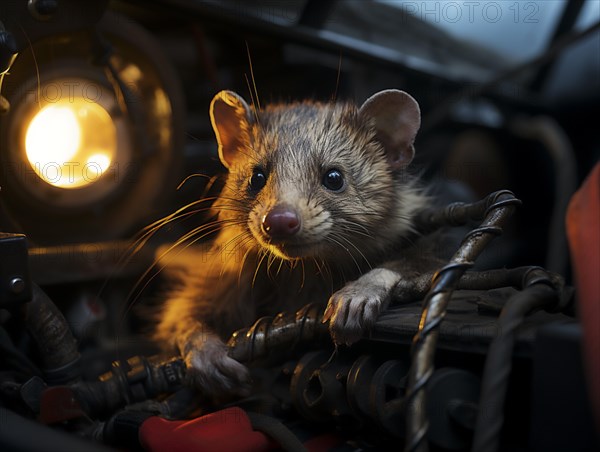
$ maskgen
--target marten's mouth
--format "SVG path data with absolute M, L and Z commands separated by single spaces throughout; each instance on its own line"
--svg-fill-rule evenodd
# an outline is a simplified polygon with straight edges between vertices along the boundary
M 318 255 L 319 243 L 316 242 L 312 243 L 295 243 L 275 244 L 271 244 L 270 247 L 271 249 L 276 248 L 277 250 L 276 254 L 282 257 L 290 259 L 299 259 L 313 257 L 316 255 Z
M 268 240 L 263 237 L 259 239 L 260 244 L 266 249 L 277 256 L 283 259 L 290 260 L 308 258 L 317 256 L 320 246 L 319 242 L 281 241 L 276 241 Z

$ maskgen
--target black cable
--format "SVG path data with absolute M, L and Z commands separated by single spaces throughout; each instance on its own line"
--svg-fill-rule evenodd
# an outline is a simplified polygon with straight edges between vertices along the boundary
M 472 448 L 472 452 L 496 452 L 499 448 L 501 430 L 504 422 L 504 407 L 512 365 L 512 355 L 517 336 L 517 330 L 527 316 L 537 309 L 555 307 L 559 302 L 557 290 L 553 286 L 549 275 L 542 269 L 534 268 L 526 275 L 523 283 L 524 289 L 511 297 L 502 310 L 498 322 L 498 335 L 491 344 L 489 348 L 483 372 L 481 393 Z
M 285 452 L 304 452 L 307 450 L 304 446 L 292 431 L 288 429 L 285 425 L 275 418 L 258 413 L 250 412 L 246 412 L 253 428 L 254 429 L 264 433 L 277 442 Z

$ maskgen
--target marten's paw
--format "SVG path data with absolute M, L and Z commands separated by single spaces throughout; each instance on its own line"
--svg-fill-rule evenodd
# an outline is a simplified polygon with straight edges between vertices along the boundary
M 196 389 L 208 399 L 218 403 L 226 401 L 236 397 L 247 396 L 250 388 L 250 379 L 248 369 L 237 361 L 227 356 L 227 347 L 219 338 L 212 334 L 197 333 L 187 340 L 183 349 L 184 358 L 187 366 L 186 377 L 187 384 Z
M 329 321 L 329 327 L 332 338 L 336 344 L 343 344 L 350 345 L 361 339 L 363 335 L 371 329 L 382 311 L 386 309 L 389 303 L 392 289 L 400 279 L 400 274 L 387 269 L 374 269 L 364 275 L 357 280 L 348 284 L 331 296 L 323 317 L 323 322 Z

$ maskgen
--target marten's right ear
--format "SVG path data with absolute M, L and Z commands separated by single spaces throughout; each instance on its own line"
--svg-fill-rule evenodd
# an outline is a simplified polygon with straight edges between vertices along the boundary
M 251 109 L 241 96 L 231 91 L 224 90 L 215 95 L 210 106 L 210 116 L 212 125 L 217 139 L 219 155 L 221 162 L 229 169 L 233 166 L 233 162 L 239 154 L 239 151 L 243 144 L 249 140 L 250 128 L 252 122 Z

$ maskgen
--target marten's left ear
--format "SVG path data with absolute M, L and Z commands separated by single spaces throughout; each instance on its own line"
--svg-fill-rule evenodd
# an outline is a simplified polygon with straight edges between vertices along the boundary
M 210 105 L 210 116 L 212 125 L 217 139 L 219 150 L 219 157 L 226 168 L 231 169 L 234 161 L 239 155 L 242 155 L 241 149 L 248 140 L 252 121 L 251 110 L 243 98 L 234 92 L 230 91 L 221 91 L 215 95 Z
M 359 110 L 359 114 L 365 118 L 372 120 L 377 134 L 377 139 L 382 143 L 391 166 L 395 170 L 404 168 L 412 161 L 414 154 L 413 142 L 420 126 L 420 107 L 413 97 L 403 91 L 390 89 L 378 92 L 366 100 Z

